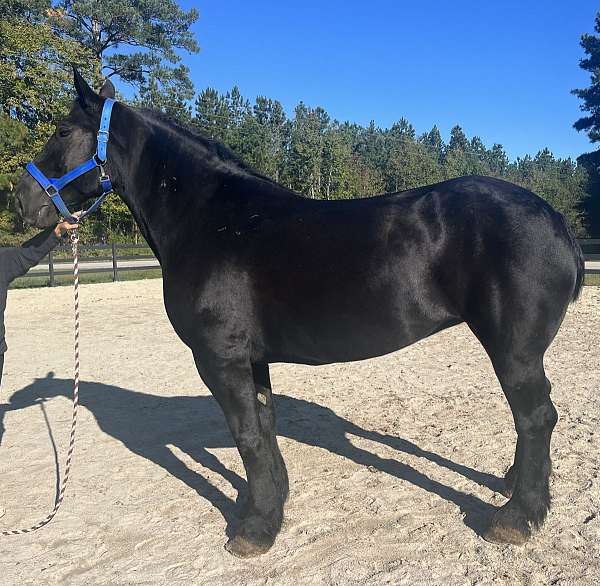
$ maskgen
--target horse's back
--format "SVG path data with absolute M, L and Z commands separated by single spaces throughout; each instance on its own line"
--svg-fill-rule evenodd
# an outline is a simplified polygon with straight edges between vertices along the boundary
M 269 245 L 271 255 L 264 247 L 254 268 L 256 287 L 255 293 L 262 324 L 280 348 L 290 345 L 284 354 L 294 355 L 295 344 L 315 362 L 324 361 L 355 359 L 384 353 L 410 344 L 452 324 L 468 321 L 475 312 L 500 312 L 491 301 L 503 307 L 502 317 L 533 299 L 556 306 L 556 314 L 562 316 L 573 291 L 577 270 L 572 248 L 562 217 L 538 196 L 518 186 L 494 178 L 466 177 L 379 198 L 345 202 L 341 205 L 317 202 L 297 202 L 299 212 L 288 216 Z

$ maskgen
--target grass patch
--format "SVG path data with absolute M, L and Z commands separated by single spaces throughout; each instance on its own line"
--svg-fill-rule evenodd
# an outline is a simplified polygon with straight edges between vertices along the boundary
M 118 281 L 125 281 L 162 278 L 162 270 L 158 269 L 137 270 L 131 271 L 123 270 L 118 272 Z M 11 283 L 10 289 L 23 289 L 49 286 L 49 277 L 37 277 L 25 277 L 19 278 Z M 101 283 L 112 282 L 112 272 L 107 272 L 103 273 L 84 273 L 80 274 L 80 283 L 85 284 Z M 59 275 L 55 277 L 55 286 L 67 286 L 72 285 L 73 281 L 72 275 Z
M 585 277 L 584 281 L 584 285 L 589 286 L 600 286 L 600 274 L 586 274 Z
M 125 245 L 117 245 L 117 257 L 121 260 L 128 258 L 155 258 L 152 250 L 148 247 L 137 248 Z M 108 260 L 112 260 L 112 251 L 110 247 L 97 249 L 92 246 L 80 245 L 80 260 L 90 259 L 99 260 L 99 259 Z M 53 253 L 55 261 L 68 260 L 72 259 L 71 247 L 61 245 L 54 249 Z

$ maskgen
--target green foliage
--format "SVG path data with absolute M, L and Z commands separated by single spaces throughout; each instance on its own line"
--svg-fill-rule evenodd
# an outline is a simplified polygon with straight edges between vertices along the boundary
M 55 34 L 46 17 L 50 3 L 43 1 L 12 1 L 2 5 L 0 25 L 0 208 L 0 242 L 4 244 L 14 243 L 14 233 L 22 228 L 20 220 L 10 211 L 13 203 L 12 192 L 24 164 L 35 156 L 52 132 L 54 122 L 68 112 L 72 87 L 72 75 L 69 63 L 76 63 L 85 73 L 89 56 L 86 50 L 74 42 L 61 38 Z
M 92 57 L 93 77 L 95 88 L 101 87 L 104 77 L 118 76 L 124 81 L 136 86 L 138 91 L 134 104 L 161 110 L 187 124 L 191 119 L 191 108 L 189 103 L 194 94 L 188 68 L 182 64 L 178 50 L 196 53 L 199 49 L 190 27 L 198 19 L 198 12 L 194 9 L 185 12 L 174 0 L 137 0 L 133 2 L 122 0 L 61 0 L 52 4 L 52 9 L 48 12 L 50 24 L 59 35 L 70 40 L 87 49 Z M 124 47 L 136 49 L 122 51 Z
M 575 227 L 580 235 L 584 234 L 581 222 L 581 217 L 578 205 L 586 199 L 587 173 L 583 167 L 577 165 L 573 160 L 556 160 L 548 149 L 544 149 L 533 158 L 527 156 L 510 166 L 507 173 L 507 178 L 522 185 L 540 195 L 567 218 L 571 225 Z
M 248 163 L 252 165 L 260 172 L 279 181 L 282 176 L 284 165 L 284 159 L 288 129 L 288 123 L 286 115 L 280 102 L 259 96 L 252 110 L 252 115 L 245 118 L 245 137 L 249 146 Z
M 12 194 L 20 172 L 16 164 L 19 155 L 25 151 L 29 135 L 27 127 L 22 123 L 3 112 L 0 112 L 0 238 L 0 244 L 8 238 L 11 233 L 15 231 L 16 216 L 10 211 L 12 206 Z
M 580 67 L 590 73 L 591 79 L 590 87 L 583 89 L 576 89 L 571 92 L 584 101 L 580 108 L 590 114 L 581 118 L 575 122 L 574 127 L 578 130 L 584 130 L 587 132 L 591 142 L 595 142 L 600 141 L 600 37 L 595 35 L 583 34 L 581 40 L 581 45 L 586 53 L 586 57 L 580 61 Z M 600 34 L 600 12 L 598 12 L 595 19 L 595 31 Z
M 190 28 L 199 16 L 195 9 L 185 12 L 174 0 L 61 0 L 54 3 L 49 15 L 51 23 L 60 34 L 90 49 L 96 62 L 97 83 L 100 84 L 102 74 L 117 75 L 127 82 L 143 85 L 150 74 L 159 81 L 171 79 L 170 68 L 163 63 L 177 64 L 180 60 L 177 48 L 196 53 L 199 49 Z M 121 47 L 136 47 L 135 52 L 119 52 Z
M 147 79 L 141 86 L 138 94 L 133 101 L 133 105 L 159 110 L 163 112 L 184 124 L 190 124 L 192 120 L 192 108 L 189 102 L 194 96 L 193 84 L 189 78 L 187 68 L 181 64 L 180 66 L 163 71 L 162 68 L 154 69 L 149 75 Z
M 42 143 L 48 137 L 48 125 L 65 114 L 68 110 L 72 88 L 72 75 L 70 63 L 77 64 L 85 74 L 89 54 L 84 47 L 57 36 L 44 16 L 44 12 L 38 12 L 39 7 L 43 2 L 20 3 L 20 5 L 31 4 L 31 12 L 4 16 L 0 22 L 0 110 L 14 119 L 24 124 Z

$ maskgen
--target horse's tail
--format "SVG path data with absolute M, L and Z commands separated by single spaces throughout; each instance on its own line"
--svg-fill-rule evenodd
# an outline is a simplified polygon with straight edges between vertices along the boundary
M 578 242 L 572 229 L 563 216 L 562 220 L 571 244 L 571 248 L 573 253 L 577 271 L 574 289 L 572 297 L 572 303 L 578 299 L 584 281 L 585 271 L 585 261 L 582 249 Z

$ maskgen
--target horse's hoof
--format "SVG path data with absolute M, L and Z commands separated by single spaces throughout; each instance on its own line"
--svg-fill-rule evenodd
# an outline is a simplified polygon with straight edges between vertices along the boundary
M 490 526 L 487 531 L 483 534 L 483 538 L 490 543 L 501 544 L 506 544 L 520 546 L 525 544 L 528 540 L 529 536 L 516 529 L 499 526 Z
M 244 537 L 237 535 L 229 540 L 225 546 L 225 549 L 234 556 L 240 558 L 247 558 L 254 557 L 266 553 L 271 547 L 272 543 L 257 543 L 250 541 Z
M 531 532 L 526 522 L 509 509 L 500 509 L 494 516 L 489 527 L 483 535 L 483 538 L 490 543 L 515 545 L 519 546 L 525 544 L 531 536 Z

